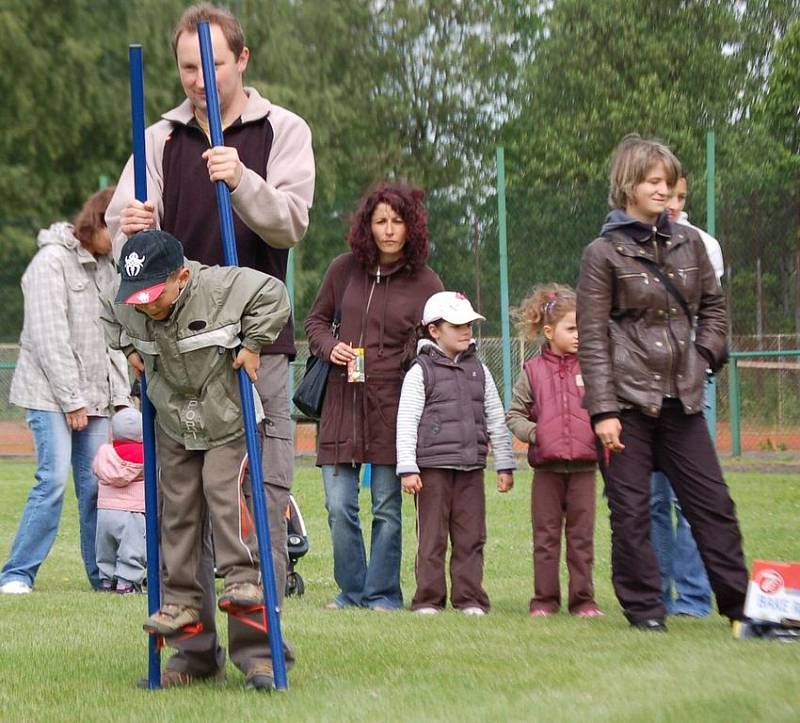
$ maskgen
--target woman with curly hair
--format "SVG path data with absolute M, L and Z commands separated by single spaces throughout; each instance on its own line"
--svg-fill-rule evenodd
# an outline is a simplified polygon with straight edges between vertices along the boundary
M 317 464 L 322 470 L 334 557 L 334 578 L 341 591 L 328 606 L 333 609 L 356 606 L 385 611 L 403 607 L 400 579 L 401 541 L 401 484 L 396 472 L 396 419 L 403 376 L 403 364 L 407 342 L 420 321 L 425 300 L 444 288 L 439 278 L 426 264 L 429 247 L 424 192 L 398 183 L 383 182 L 361 198 L 347 236 L 352 252 L 338 256 L 329 266 L 304 327 L 312 354 L 332 363 L 319 427 Z M 371 463 L 372 527 L 370 556 L 368 561 L 359 518 L 358 494 L 360 466 Z

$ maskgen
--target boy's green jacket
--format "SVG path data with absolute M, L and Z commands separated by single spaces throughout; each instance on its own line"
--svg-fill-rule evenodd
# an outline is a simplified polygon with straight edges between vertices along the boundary
M 277 279 L 249 268 L 206 266 L 194 261 L 184 261 L 192 273 L 170 316 L 164 321 L 154 321 L 131 305 L 114 303 L 120 276 L 104 294 L 101 318 L 110 348 L 121 349 L 127 356 L 136 350 L 145 364 L 148 396 L 157 411 L 157 421 L 164 433 L 189 449 L 206 449 L 222 445 L 244 434 L 237 375 L 232 366 L 237 347 L 242 346 L 256 352 L 274 340 L 289 318 L 290 304 L 285 285 Z M 258 395 L 254 393 L 258 418 L 263 416 Z

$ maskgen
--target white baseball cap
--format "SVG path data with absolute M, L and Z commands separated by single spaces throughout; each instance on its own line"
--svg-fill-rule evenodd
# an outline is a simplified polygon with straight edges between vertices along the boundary
M 454 325 L 459 325 L 486 319 L 481 315 L 475 312 L 470 302 L 462 292 L 443 291 L 435 294 L 428 299 L 424 308 L 422 322 L 424 326 L 442 319 Z

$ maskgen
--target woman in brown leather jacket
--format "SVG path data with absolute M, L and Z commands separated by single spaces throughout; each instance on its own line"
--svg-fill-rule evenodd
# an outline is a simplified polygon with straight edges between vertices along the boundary
M 665 145 L 633 135 L 623 138 L 611 162 L 609 202 L 612 208 L 600 235 L 584 251 L 578 287 L 579 358 L 586 389 L 585 401 L 596 435 L 611 516 L 612 536 L 612 576 L 615 592 L 632 627 L 666 632 L 659 569 L 650 538 L 650 474 L 661 469 L 669 477 L 698 543 L 721 614 L 733 620 L 742 618 L 747 581 L 738 522 L 702 412 L 703 389 L 707 368 L 716 369 L 724 363 L 726 318 L 723 295 L 699 234 L 688 226 L 672 226 L 665 209 L 680 173 L 680 163 Z

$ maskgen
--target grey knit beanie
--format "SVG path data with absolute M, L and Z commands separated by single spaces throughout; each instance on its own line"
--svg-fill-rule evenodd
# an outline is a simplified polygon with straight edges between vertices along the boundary
M 138 442 L 142 442 L 142 420 L 141 413 L 133 407 L 126 407 L 113 415 L 111 422 L 112 438 L 116 441 L 124 440 Z

